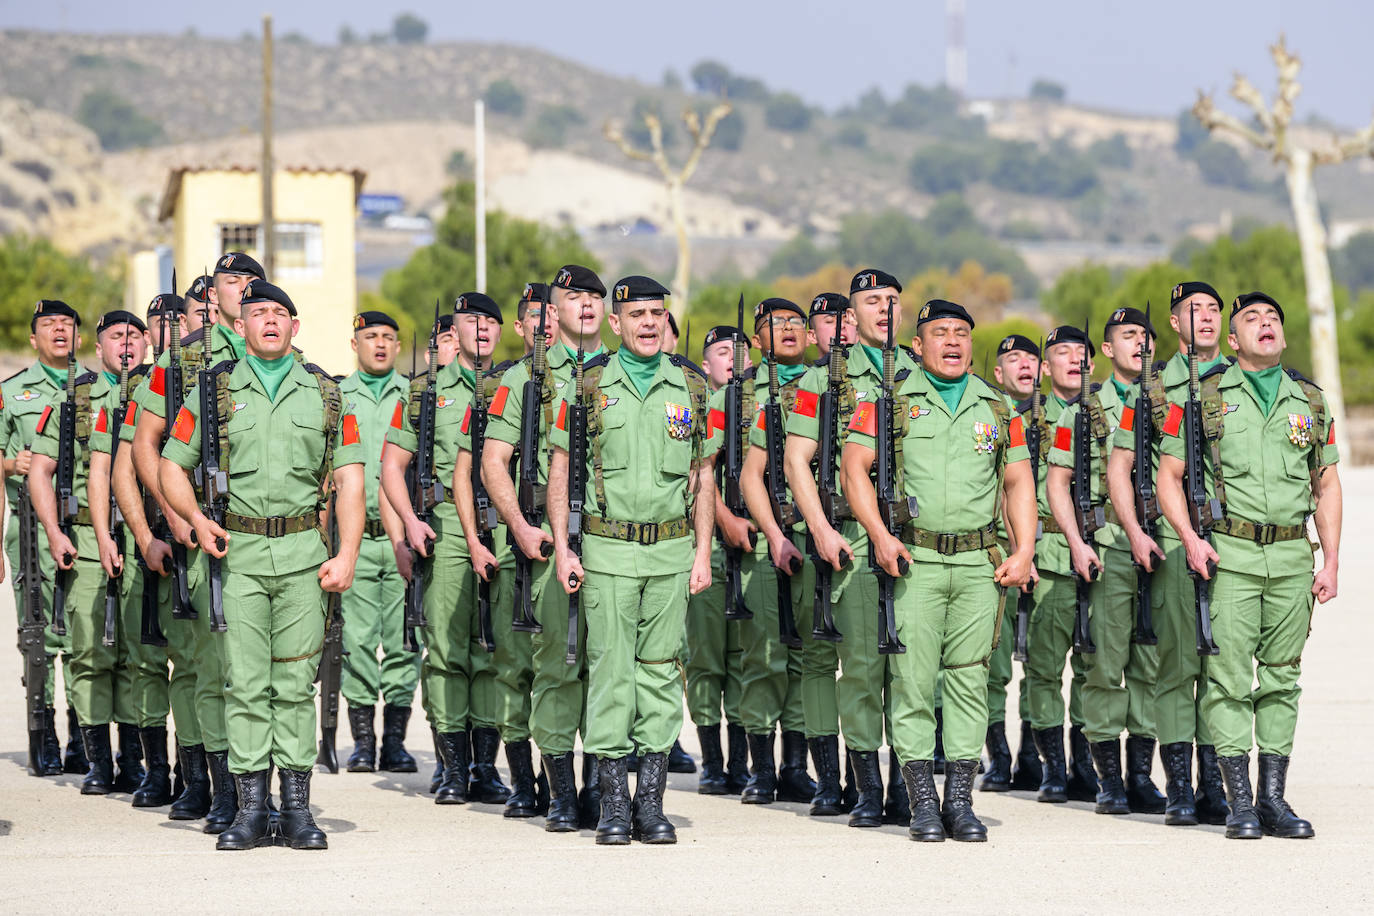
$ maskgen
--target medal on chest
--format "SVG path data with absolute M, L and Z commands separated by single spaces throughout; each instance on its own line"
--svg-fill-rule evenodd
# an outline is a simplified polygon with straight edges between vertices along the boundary
M 691 413 L 689 408 L 685 406 L 671 403 L 666 403 L 665 407 L 667 431 L 671 438 L 681 441 L 689 439 L 691 431 Z
M 972 425 L 972 432 L 975 453 L 990 454 L 995 450 L 999 434 L 997 424 L 980 421 L 974 421 Z
M 1301 448 L 1309 447 L 1312 443 L 1312 432 L 1313 420 L 1312 416 L 1289 413 L 1288 418 L 1288 437 L 1293 444 Z

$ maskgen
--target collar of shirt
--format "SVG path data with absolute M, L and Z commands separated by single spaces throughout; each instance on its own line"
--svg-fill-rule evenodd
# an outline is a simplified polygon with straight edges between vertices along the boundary
M 253 389 L 274 405 L 282 403 L 295 387 L 309 387 L 318 391 L 318 385 L 313 376 L 300 361 L 292 359 L 288 372 L 282 381 L 276 397 L 272 398 L 246 359 L 237 362 L 230 374 L 227 382 L 229 390 L 234 391 Z
M 374 399 L 371 389 L 362 377 L 362 370 L 356 370 L 339 383 L 341 392 L 351 394 L 364 394 L 368 399 L 378 403 L 392 403 L 398 394 L 405 392 L 409 389 L 409 380 L 398 371 L 393 371 L 390 377 Z

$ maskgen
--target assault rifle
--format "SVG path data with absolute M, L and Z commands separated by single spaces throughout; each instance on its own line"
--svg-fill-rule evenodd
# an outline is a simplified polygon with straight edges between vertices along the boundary
M 74 353 L 75 340 L 69 345 L 65 398 L 59 407 L 58 422 L 58 452 L 55 482 L 58 524 L 61 531 L 69 540 L 73 538 L 75 521 L 78 513 L 78 502 L 74 488 L 76 453 L 76 411 L 75 385 L 77 365 Z M 58 635 L 66 635 L 64 607 L 74 569 L 63 569 L 59 564 L 55 577 L 52 631 Z M 69 563 L 74 562 L 74 557 L 68 553 L 63 559 Z
M 785 432 L 774 343 L 774 333 L 771 314 L 769 320 L 768 379 L 768 398 L 763 411 L 766 445 L 766 484 L 774 519 L 781 529 L 784 537 L 790 539 L 791 529 L 795 521 L 795 509 L 789 499 L 783 466 L 784 456 Z M 777 592 L 780 641 L 790 648 L 801 648 L 802 642 L 796 626 L 791 590 L 791 577 L 802 570 L 801 560 L 794 557 L 786 570 L 773 564 Z
M 826 521 L 833 528 L 838 528 L 840 516 L 847 506 L 839 490 L 837 471 L 841 430 L 839 422 L 839 404 L 845 377 L 845 353 L 842 343 L 843 312 L 837 317 L 834 336 L 828 356 L 828 388 L 818 396 L 817 490 Z M 812 638 L 835 643 L 842 642 L 843 634 L 836 628 L 831 600 L 831 587 L 834 569 L 830 562 L 819 555 L 814 540 L 808 531 L 808 543 L 815 572 Z M 842 569 L 847 569 L 852 563 L 850 555 L 841 553 Z
M 45 647 L 45 620 L 43 608 L 43 579 L 37 516 L 31 501 L 28 477 L 20 479 L 15 519 L 18 523 L 19 559 L 16 580 L 20 590 L 20 607 L 19 648 L 24 658 L 23 683 L 25 688 L 29 743 L 29 765 L 32 775 L 43 776 L 43 744 L 47 724 L 45 695 L 48 657 Z
M 470 440 L 471 464 L 470 479 L 473 492 L 479 542 L 490 551 L 495 549 L 494 532 L 499 522 L 497 512 L 481 478 L 481 459 L 485 441 L 485 433 L 488 420 L 488 406 L 486 401 L 483 369 L 479 361 L 474 370 L 474 388 L 470 409 Z M 496 647 L 494 637 L 491 608 L 491 578 L 498 568 L 490 562 L 483 571 L 487 578 L 478 575 L 477 588 L 477 603 L 479 627 L 478 640 L 486 652 L 494 652 Z
M 438 356 L 437 344 L 439 331 L 440 303 L 436 298 L 434 322 L 428 345 L 428 362 L 415 425 L 417 448 L 413 461 L 406 474 L 412 511 L 421 522 L 428 524 L 433 516 L 433 509 L 445 499 L 444 485 L 436 476 L 434 463 L 435 425 L 437 404 L 436 383 Z M 416 631 L 427 626 L 423 604 L 424 588 L 420 553 L 411 547 L 412 575 L 405 588 L 403 639 L 407 651 L 419 651 Z M 427 554 L 432 554 L 433 540 L 427 539 L 425 547 Z M 415 376 L 415 346 L 412 346 L 412 377 Z
M 1195 307 L 1190 304 L 1190 341 L 1187 355 L 1189 378 L 1182 423 L 1185 445 L 1184 489 L 1188 500 L 1190 523 L 1197 535 L 1210 545 L 1212 525 L 1223 516 L 1218 498 L 1207 496 L 1203 465 L 1204 437 L 1196 340 Z M 1196 654 L 1211 656 L 1219 654 L 1219 648 L 1213 639 L 1210 615 L 1210 578 L 1216 575 L 1216 561 L 1208 561 L 1208 579 L 1190 568 L 1189 572 L 1194 584 L 1196 615 Z
M 587 410 L 585 399 L 584 351 L 580 338 L 574 369 L 574 398 L 568 408 L 569 450 L 569 497 L 568 542 L 570 552 L 580 558 L 582 552 L 583 532 L 583 512 L 586 498 Z M 574 590 L 569 594 L 568 627 L 565 661 L 568 665 L 576 664 L 580 609 L 580 591 Z M 570 585 L 577 588 L 576 574 L 571 574 Z
M 1037 355 L 1034 383 L 1031 394 L 1030 423 L 1024 431 L 1029 457 L 1033 485 L 1038 488 L 1042 440 L 1043 397 L 1040 382 L 1042 367 L 1042 357 Z M 1023 663 L 1028 662 L 1028 637 L 1029 621 L 1034 602 L 1034 588 L 1032 584 L 1018 592 L 1014 636 L 1013 659 Z M 1043 353 L 1044 342 L 1042 337 L 1037 354 Z M 1040 534 L 1037 526 L 1037 540 Z
M 1146 337 L 1141 346 L 1141 372 L 1133 422 L 1134 445 L 1135 449 L 1132 476 L 1136 516 L 1143 533 L 1152 540 L 1157 537 L 1158 527 L 1157 520 L 1161 513 L 1156 493 L 1153 468 L 1154 428 L 1150 390 L 1153 386 L 1154 376 L 1150 350 L 1151 327 L 1146 328 Z M 1156 645 L 1158 640 L 1153 628 L 1152 615 L 1152 570 L 1133 561 L 1136 573 L 1136 615 L 1132 641 L 1137 644 Z M 1150 324 L 1150 306 L 1147 301 L 1146 324 Z
M 175 291 L 164 300 L 163 321 L 169 332 L 169 363 L 164 374 L 164 443 L 182 406 L 184 393 L 184 382 L 180 328 L 180 313 L 174 310 Z M 198 613 L 191 602 L 188 579 L 188 558 L 186 546 L 174 538 L 169 538 L 171 547 L 172 571 L 174 581 L 173 604 L 173 615 L 174 619 L 193 620 L 198 618 Z M 202 328 L 202 338 L 209 332 L 210 328 Z M 173 274 L 173 291 L 177 287 Z
M 1091 410 L 1089 400 L 1091 395 L 1088 349 L 1090 345 L 1089 326 L 1085 320 L 1085 338 L 1080 365 L 1080 390 L 1074 424 L 1073 470 L 1070 490 L 1075 509 L 1075 521 L 1080 537 L 1090 545 L 1094 544 L 1095 532 L 1105 526 L 1105 512 L 1102 505 L 1095 505 L 1092 500 L 1092 485 L 1093 471 Z M 1078 654 L 1095 654 L 1096 648 L 1091 636 L 1090 614 L 1091 610 L 1091 584 L 1100 574 L 1100 567 L 1094 562 L 1089 568 L 1090 578 L 1075 577 L 1076 595 L 1073 634 L 1073 653 Z
M 326 598 L 327 609 L 324 640 L 315 680 L 319 685 L 321 700 L 320 725 L 320 739 L 316 763 L 332 774 L 339 773 L 336 744 L 343 650 L 342 641 L 343 620 L 341 610 L 341 594 L 336 592 L 328 592 Z M 338 549 L 337 502 L 331 492 L 327 531 L 331 556 L 336 555 Z
M 519 459 L 520 465 L 517 496 L 520 512 L 527 523 L 537 528 L 543 523 L 544 488 L 539 481 L 540 432 L 543 424 L 543 397 L 548 368 L 547 360 L 546 327 L 549 295 L 546 288 L 540 307 L 540 313 L 530 361 L 530 378 L 523 384 Z M 514 536 L 508 533 L 508 541 L 513 550 L 515 562 L 512 629 L 523 632 L 538 633 L 543 629 L 533 614 L 532 602 L 533 558 L 525 555 L 516 542 Z M 546 559 L 552 554 L 552 544 L 542 541 L 540 559 Z
M 125 353 L 121 355 L 121 369 L 119 379 L 119 399 L 109 423 L 111 435 L 111 449 L 110 453 L 111 469 L 118 449 L 119 435 L 127 409 L 129 390 L 129 353 L 126 345 Z M 121 566 L 119 574 L 107 577 L 105 593 L 103 645 L 107 647 L 115 646 L 120 595 L 123 578 Z M 122 548 L 123 536 L 123 517 L 115 497 L 113 483 L 111 479 L 109 497 L 109 535 L 118 548 Z
M 889 295 L 887 311 L 887 334 L 882 353 L 883 370 L 880 392 L 875 404 L 877 415 L 875 447 L 876 451 L 875 486 L 879 509 L 886 531 L 897 537 L 905 522 L 918 516 L 916 497 L 901 498 L 896 489 L 895 444 L 895 402 L 894 398 L 895 354 L 893 328 L 895 296 Z M 879 637 L 878 650 L 880 654 L 904 654 L 907 648 L 898 637 L 894 606 L 894 578 L 886 572 L 878 561 L 876 550 L 870 540 L 869 566 L 877 576 L 879 600 Z M 899 575 L 905 576 L 910 569 L 906 558 L 898 556 Z
M 222 466 L 220 418 L 216 377 L 209 362 L 214 336 L 207 303 L 203 310 L 203 336 L 202 345 L 204 356 L 197 374 L 201 428 L 200 445 L 200 462 L 195 473 L 201 493 L 202 513 L 217 526 L 223 527 L 228 506 L 228 488 L 227 473 Z M 227 632 L 223 600 L 222 560 L 206 551 L 210 598 L 209 607 L 210 631 L 220 633 Z M 215 548 L 222 551 L 226 546 L 225 538 L 217 538 Z
M 749 345 L 744 342 L 743 295 L 739 298 L 737 322 L 738 336 L 734 341 L 733 372 L 725 387 L 723 461 L 719 462 L 723 479 L 723 501 L 728 511 L 741 518 L 748 518 L 747 506 L 739 484 L 744 462 L 745 443 L 751 418 L 745 415 L 743 404 L 745 363 Z M 745 548 L 724 544 L 726 620 L 749 620 L 754 616 L 744 602 L 741 566 Z M 753 552 L 757 538 L 751 532 L 747 549 Z

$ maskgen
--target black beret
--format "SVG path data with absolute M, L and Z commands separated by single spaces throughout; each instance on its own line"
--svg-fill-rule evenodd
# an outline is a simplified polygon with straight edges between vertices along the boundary
M 74 309 L 66 303 L 60 300 L 43 299 L 36 303 L 31 321 L 31 332 L 35 329 L 37 318 L 53 316 L 68 317 L 73 319 L 78 328 L 81 323 L 80 317 Z
M 945 318 L 953 318 L 963 320 L 969 324 L 971 330 L 974 326 L 974 320 L 964 307 L 956 303 L 941 299 L 931 299 L 922 307 L 918 314 L 917 328 L 927 322 Z
M 503 323 L 500 306 L 488 295 L 478 292 L 468 292 L 459 296 L 455 303 L 454 314 L 478 314 L 487 316 L 495 320 L 499 323 Z
M 264 302 L 275 302 L 284 306 L 292 317 L 297 317 L 297 310 L 290 298 L 284 290 L 262 279 L 254 279 L 244 289 L 240 305 L 248 305 Z
M 149 318 L 155 315 L 161 317 L 169 310 L 175 315 L 179 316 L 185 313 L 185 303 L 183 298 L 171 293 L 164 293 L 154 297 L 147 308 L 146 313 Z
M 851 281 L 850 296 L 862 291 L 889 287 L 895 289 L 899 294 L 902 290 L 902 285 L 892 275 L 881 270 L 873 269 L 865 269 L 854 275 Z
M 261 280 L 265 280 L 265 273 L 261 265 L 248 254 L 241 252 L 230 252 L 221 256 L 216 264 L 214 275 L 223 274 L 251 276 Z
M 1133 307 L 1126 307 L 1113 311 L 1104 327 L 1104 338 L 1112 327 L 1133 325 L 1146 329 L 1150 334 L 1152 338 L 1157 338 L 1157 334 L 1148 320 L 1144 312 Z
M 819 315 L 841 315 L 849 306 L 848 298 L 838 293 L 829 292 L 819 294 L 813 298 L 810 307 L 810 317 L 813 318 Z
M 1253 305 L 1266 304 L 1273 306 L 1278 314 L 1281 325 L 1284 321 L 1284 313 L 1282 307 L 1271 297 L 1264 293 L 1256 291 L 1240 295 L 1234 300 L 1230 315 L 1232 319 L 1241 311 Z
M 1046 352 L 1052 346 L 1060 344 L 1084 344 L 1088 349 L 1089 355 L 1095 357 L 1096 353 L 1094 346 L 1083 329 L 1073 325 L 1062 325 L 1050 331 L 1045 340 Z
M 96 328 L 97 336 L 105 330 L 119 324 L 131 324 L 141 332 L 147 331 L 146 324 L 133 313 L 122 309 L 115 309 L 104 314 L 99 318 Z
M 454 317 L 452 313 L 441 314 L 436 324 L 437 332 L 441 334 L 450 331 L 453 327 L 453 319 Z
M 185 298 L 194 300 L 201 303 L 208 303 L 209 299 L 209 291 L 213 283 L 213 278 L 208 275 L 202 275 L 195 280 L 187 289 L 184 295 Z
M 595 272 L 581 265 L 569 264 L 560 268 L 552 285 L 569 290 L 591 292 L 604 297 L 606 293 L 605 286 Z
M 680 334 L 678 326 L 674 317 L 671 312 L 669 312 L 667 318 L 668 327 L 675 336 L 679 336 Z
M 353 323 L 353 328 L 355 332 L 371 327 L 383 326 L 399 331 L 399 326 L 395 319 L 381 311 L 370 310 L 362 312 L 355 316 Z
M 532 282 L 525 285 L 521 298 L 521 303 L 538 302 L 542 302 L 547 301 L 549 289 L 548 285 L 538 282 Z
M 748 338 L 737 327 L 728 325 L 719 325 L 708 331 L 703 340 L 703 350 L 723 341 L 738 341 L 748 345 Z
M 617 281 L 613 288 L 613 300 L 620 302 L 662 300 L 671 294 L 669 290 L 656 280 L 645 276 L 637 275 L 629 275 Z
M 795 303 L 787 299 L 779 297 L 773 297 L 762 300 L 754 309 L 754 318 L 756 323 L 763 318 L 776 312 L 785 311 L 790 311 L 805 319 L 807 314 Z
M 1015 351 L 1022 351 L 1030 354 L 1038 358 L 1040 357 L 1040 348 L 1026 336 L 1018 334 L 1012 334 L 1004 338 L 998 345 L 997 354 L 999 356 Z
M 1220 295 L 1210 284 L 1200 281 L 1188 281 L 1176 285 L 1173 289 L 1171 295 L 1171 308 L 1175 307 L 1191 296 L 1198 293 L 1204 293 L 1211 296 L 1219 305 L 1222 301 Z

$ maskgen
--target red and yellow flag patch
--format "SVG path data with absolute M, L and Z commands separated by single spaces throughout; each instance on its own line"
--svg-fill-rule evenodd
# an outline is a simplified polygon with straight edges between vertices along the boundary
M 1069 428 L 1060 426 L 1056 428 L 1055 440 L 1053 446 L 1054 449 L 1061 451 L 1068 452 L 1072 451 L 1073 432 Z
M 1135 413 L 1134 408 L 1124 406 L 1120 423 L 1121 428 L 1128 432 L 1133 432 Z
M 800 416 L 812 418 L 817 416 L 819 394 L 805 390 L 798 390 L 794 404 L 793 413 Z
M 1023 447 L 1026 445 L 1023 420 L 1019 415 L 1012 418 L 1009 424 L 1008 443 L 1010 448 Z
M 403 429 L 403 425 L 405 413 L 405 405 L 404 401 L 398 400 L 390 423 L 391 427 L 399 430 Z
M 149 384 L 150 391 L 157 396 L 165 396 L 165 368 L 158 366 L 153 369 Z
M 98 412 L 95 425 L 95 432 L 104 433 L 108 433 L 108 420 L 107 411 L 102 407 Z
M 52 413 L 52 406 L 46 406 L 43 411 L 36 425 L 36 433 L 41 434 L 44 430 L 49 419 Z
M 348 414 L 343 417 L 342 435 L 341 444 L 344 446 L 354 445 L 360 442 L 360 436 L 358 422 L 356 416 L 352 414 Z
M 178 413 L 172 429 L 172 437 L 185 444 L 189 443 L 196 430 L 196 418 L 184 405 Z
M 1163 432 L 1168 435 L 1178 437 L 1184 414 L 1183 408 L 1176 404 L 1171 404 L 1169 411 L 1164 424 Z
M 497 390 L 488 409 L 489 415 L 498 417 L 502 416 L 505 407 L 509 396 L 510 390 L 507 386 L 502 385 Z
M 849 431 L 871 436 L 876 436 L 876 412 L 875 405 L 871 402 L 863 402 L 858 405 L 848 427 Z

